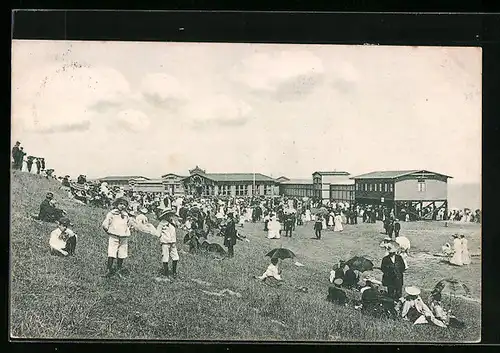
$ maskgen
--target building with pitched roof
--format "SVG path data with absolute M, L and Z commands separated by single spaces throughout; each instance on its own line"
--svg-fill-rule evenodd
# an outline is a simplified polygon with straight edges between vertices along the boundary
M 279 195 L 279 182 L 269 176 L 259 173 L 208 173 L 197 166 L 189 171 L 190 175 L 182 180 L 185 192 L 190 195 L 205 196 L 250 196 L 254 195 L 267 196 L 275 196 Z
M 329 200 L 339 202 L 354 202 L 354 183 L 350 178 L 350 173 L 343 171 L 333 171 L 317 171 L 312 174 L 314 194 L 317 199 L 324 201 Z
M 150 179 L 142 176 L 108 176 L 106 177 L 97 179 L 101 182 L 106 182 L 109 186 L 113 187 L 117 186 L 122 187 L 126 190 L 131 190 L 130 181 L 146 181 Z
M 417 213 L 414 218 L 435 219 L 437 212 L 443 208 L 446 215 L 448 210 L 447 191 L 447 183 L 450 176 L 425 170 L 403 170 L 399 171 L 377 171 L 352 177 L 355 183 L 355 199 L 358 204 L 383 205 L 394 209 L 394 213 L 398 216 L 402 210 Z
M 312 179 L 290 179 L 286 177 L 281 177 L 276 179 L 279 183 L 279 194 L 281 195 L 293 197 L 303 197 L 314 198 L 314 190 L 313 186 Z

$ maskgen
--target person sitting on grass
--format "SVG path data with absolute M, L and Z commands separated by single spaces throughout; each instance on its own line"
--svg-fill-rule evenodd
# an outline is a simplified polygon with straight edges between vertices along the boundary
M 449 327 L 457 328 L 461 329 L 465 327 L 465 325 L 462 321 L 458 320 L 455 316 L 451 314 L 451 310 L 447 310 L 442 307 L 441 300 L 442 296 L 440 292 L 436 292 L 431 294 L 431 298 L 430 308 L 435 317 Z
M 333 281 L 334 286 L 330 286 L 328 289 L 328 293 L 327 300 L 333 303 L 341 305 L 347 305 L 348 299 L 347 301 L 347 297 L 345 293 L 341 288 L 343 281 L 341 278 L 338 278 Z
M 60 209 L 55 206 L 54 194 L 52 192 L 48 192 L 45 199 L 41 202 L 40 207 L 39 213 L 37 219 L 42 221 L 49 222 L 55 222 L 61 218 L 66 212 Z
M 426 324 L 430 322 L 437 326 L 442 327 L 446 327 L 446 325 L 440 320 L 435 317 L 433 313 L 429 308 L 423 301 L 420 296 L 420 289 L 416 287 L 406 287 L 405 290 L 406 294 L 407 294 L 402 303 L 401 315 L 404 320 L 412 322 L 414 325 L 419 324 Z
M 70 222 L 68 218 L 62 217 L 58 222 L 57 228 L 52 231 L 50 235 L 49 244 L 52 255 L 66 256 L 75 254 L 76 244 L 77 240 L 77 236 L 72 230 L 68 228 L 70 226 Z
M 281 272 L 282 272 L 278 267 L 279 258 L 271 258 L 271 262 L 264 273 L 260 276 L 254 276 L 254 278 L 264 281 L 268 278 L 273 278 L 277 280 L 278 281 L 282 281 Z

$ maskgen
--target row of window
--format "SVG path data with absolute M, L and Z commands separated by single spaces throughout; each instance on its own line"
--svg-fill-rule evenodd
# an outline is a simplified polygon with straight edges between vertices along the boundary
M 236 185 L 235 196 L 245 196 L 249 195 L 249 185 Z M 231 196 L 231 185 L 220 185 L 218 188 L 218 195 L 225 196 Z M 211 195 L 215 195 L 216 191 L 215 186 L 203 186 L 202 195 L 206 196 Z M 264 186 L 264 195 L 268 196 L 272 194 L 272 186 Z M 256 194 L 260 194 L 260 188 L 257 184 L 256 189 L 257 190 Z
M 391 183 L 357 183 L 356 186 L 356 190 L 359 191 L 366 191 L 385 192 L 393 192 L 393 184 Z

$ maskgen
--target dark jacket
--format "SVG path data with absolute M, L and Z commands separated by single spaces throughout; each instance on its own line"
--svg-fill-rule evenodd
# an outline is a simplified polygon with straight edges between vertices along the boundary
M 234 220 L 231 219 L 226 225 L 224 229 L 224 246 L 228 247 L 230 246 L 234 246 L 236 243 L 237 237 L 237 233 L 235 224 Z
M 334 303 L 342 305 L 346 303 L 347 301 L 347 297 L 344 291 L 340 288 L 334 286 L 330 286 L 328 290 L 328 293 L 327 300 Z
M 39 220 L 51 222 L 59 220 L 62 216 L 62 210 L 56 208 L 51 205 L 50 204 L 48 199 L 44 199 L 40 205 L 40 209 L 38 217 Z
M 390 255 L 385 256 L 382 260 L 381 265 L 381 269 L 383 273 L 382 282 L 383 286 L 401 287 L 403 284 L 403 274 L 405 270 L 405 265 L 403 260 L 401 256 L 396 254 L 394 264 L 391 260 Z

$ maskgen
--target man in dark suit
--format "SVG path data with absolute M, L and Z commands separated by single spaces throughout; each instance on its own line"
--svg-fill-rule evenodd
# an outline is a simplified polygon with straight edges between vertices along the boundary
M 396 219 L 394 223 L 394 229 L 395 237 L 398 237 L 400 232 L 401 226 L 400 222 L 399 224 L 399 219 Z
M 291 214 L 285 216 L 284 225 L 285 233 L 285 237 L 292 237 L 293 223 L 294 221 Z
M 237 238 L 237 234 L 236 227 L 232 212 L 230 212 L 226 215 L 228 216 L 228 221 L 225 226 L 224 231 L 224 244 L 228 249 L 228 257 L 232 258 L 233 256 L 234 258 L 234 245 L 236 244 Z
M 343 281 L 341 278 L 338 278 L 334 280 L 334 286 L 330 286 L 328 290 L 328 293 L 327 300 L 333 303 L 335 303 L 341 305 L 345 305 L 348 301 L 347 297 L 345 293 L 341 288 Z
M 402 297 L 403 279 L 403 274 L 405 270 L 405 266 L 403 258 L 397 254 L 397 250 L 395 246 L 391 246 L 388 250 L 389 254 L 382 259 L 381 265 L 381 269 L 383 273 L 382 284 L 387 287 L 388 295 L 395 300 L 397 300 Z
M 21 169 L 22 165 L 22 158 L 21 161 L 21 165 L 19 165 L 19 156 L 21 151 L 20 148 L 20 143 L 18 140 L 15 145 L 12 149 L 12 153 L 13 165 L 13 169 Z
M 48 192 L 45 199 L 41 202 L 38 218 L 39 220 L 49 222 L 53 222 L 57 221 L 64 215 L 64 211 L 53 206 L 51 203 L 53 199 L 53 192 Z

